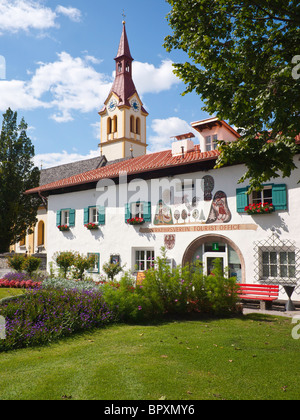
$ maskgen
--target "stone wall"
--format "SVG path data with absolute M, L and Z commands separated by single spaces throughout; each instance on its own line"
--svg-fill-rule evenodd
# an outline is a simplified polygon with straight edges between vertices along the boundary
M 9 254 L 0 254 L 0 269 L 9 269 L 9 268 L 7 260 L 8 255 L 11 255 Z

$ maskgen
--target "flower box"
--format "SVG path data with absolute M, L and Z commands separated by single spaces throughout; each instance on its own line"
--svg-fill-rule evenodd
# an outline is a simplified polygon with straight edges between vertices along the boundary
M 69 226 L 67 225 L 59 225 L 58 228 L 60 231 L 69 231 Z
M 250 215 L 261 214 L 269 214 L 275 211 L 273 204 L 267 203 L 259 203 L 257 204 L 250 204 L 250 205 L 245 207 L 245 212 Z
M 127 219 L 127 224 L 134 225 L 139 225 L 144 223 L 144 219 L 143 218 L 135 217 L 133 218 Z
M 97 230 L 99 227 L 97 224 L 93 223 L 88 223 L 84 225 L 88 230 Z

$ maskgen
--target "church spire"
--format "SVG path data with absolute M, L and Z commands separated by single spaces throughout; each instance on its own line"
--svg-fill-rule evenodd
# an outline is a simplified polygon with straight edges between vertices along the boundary
M 125 23 L 123 20 L 123 29 L 119 45 L 117 56 L 115 57 L 116 65 L 116 76 L 112 87 L 111 92 L 115 93 L 120 99 L 119 105 L 125 105 L 130 106 L 129 102 L 129 98 L 135 93 L 137 93 L 132 77 L 132 63 L 134 60 L 131 55 L 126 30 Z
M 133 59 L 131 55 L 128 41 L 125 24 L 125 21 L 123 21 L 123 29 L 120 41 L 118 52 L 116 57 L 115 60 L 117 60 L 123 57 L 127 57 L 132 63 Z
M 148 113 L 144 108 L 141 100 L 137 92 L 132 76 L 132 64 L 134 60 L 131 55 L 126 30 L 125 21 L 123 21 L 123 28 L 117 54 L 115 58 L 116 68 L 116 75 L 111 89 L 102 109 L 99 113 L 101 117 L 101 139 L 100 143 L 101 151 L 108 161 L 123 158 L 137 157 L 146 154 L 147 145 L 146 140 L 146 120 Z

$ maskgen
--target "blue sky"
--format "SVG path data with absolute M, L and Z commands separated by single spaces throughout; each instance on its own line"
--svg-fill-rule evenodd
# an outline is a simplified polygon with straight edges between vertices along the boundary
M 148 112 L 147 129 L 149 152 L 170 148 L 172 136 L 191 131 L 189 123 L 209 116 L 201 110 L 203 105 L 200 97 L 194 94 L 181 95 L 185 86 L 172 73 L 172 62 L 183 62 L 188 59 L 181 51 L 167 52 L 163 47 L 164 37 L 172 32 L 166 18 L 171 6 L 163 0 L 113 0 L 0 0 L 0 56 L 4 57 L 6 66 L 5 72 L 0 68 L 0 110 L 2 115 L 9 106 L 18 113 L 19 118 L 24 117 L 29 126 L 28 134 L 35 147 L 35 164 L 44 168 L 99 155 L 98 144 L 100 140 L 100 118 L 98 114 L 112 84 L 115 65 L 114 58 L 117 52 L 122 30 L 122 13 L 125 8 L 126 26 L 131 52 L 134 58 L 133 77 L 138 92 Z

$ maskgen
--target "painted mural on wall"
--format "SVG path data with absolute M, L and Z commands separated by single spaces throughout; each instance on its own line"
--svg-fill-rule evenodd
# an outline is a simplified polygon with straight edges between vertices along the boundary
M 180 225 L 196 223 L 206 224 L 221 223 L 230 223 L 232 215 L 228 205 L 226 192 L 222 191 L 217 191 L 214 195 L 215 182 L 213 177 L 209 175 L 205 175 L 202 179 L 202 189 L 203 189 L 201 197 L 183 193 L 182 196 L 175 196 L 171 206 L 170 203 L 170 198 L 172 195 L 170 190 L 164 190 L 162 194 L 163 199 L 158 201 L 153 221 L 153 225 Z
M 166 248 L 166 249 L 171 250 L 175 247 L 176 237 L 176 235 L 174 234 L 166 234 L 164 237 L 164 244 Z
M 231 219 L 231 213 L 228 206 L 226 194 L 222 191 L 218 191 L 215 195 L 212 202 L 210 211 L 206 224 L 217 223 L 228 223 Z
M 154 222 L 155 225 L 164 224 L 173 224 L 173 220 L 171 208 L 165 204 L 163 200 L 159 200 L 156 211 L 155 215 Z

